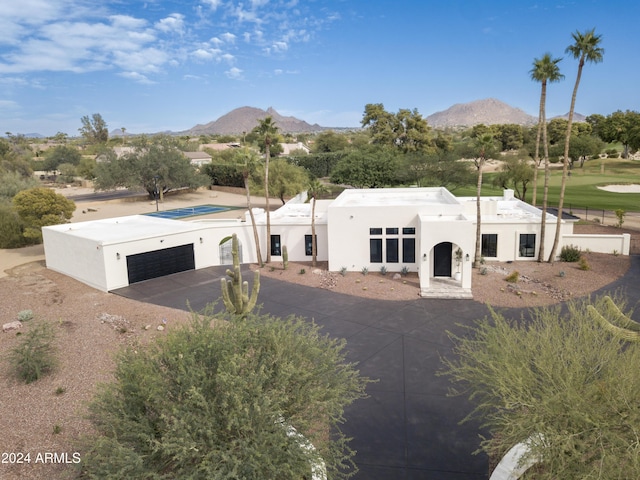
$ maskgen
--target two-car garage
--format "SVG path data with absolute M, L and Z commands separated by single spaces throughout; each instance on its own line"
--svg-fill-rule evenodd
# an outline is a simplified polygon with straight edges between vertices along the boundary
M 168 248 L 129 255 L 126 257 L 128 280 L 130 284 L 150 279 L 181 272 L 195 269 L 194 245 L 192 243 Z

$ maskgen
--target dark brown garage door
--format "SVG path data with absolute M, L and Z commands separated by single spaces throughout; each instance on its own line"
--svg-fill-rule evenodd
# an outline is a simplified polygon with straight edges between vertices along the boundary
M 194 249 L 193 244 L 188 244 L 179 246 L 132 255 L 127 256 L 128 279 L 130 284 L 179 272 L 195 269 Z

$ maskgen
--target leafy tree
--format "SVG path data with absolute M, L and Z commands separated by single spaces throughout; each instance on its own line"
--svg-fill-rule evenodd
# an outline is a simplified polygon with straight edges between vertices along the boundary
M 561 144 L 565 138 L 568 124 L 567 120 L 563 118 L 558 117 L 550 120 L 547 127 L 548 133 L 548 137 L 550 145 Z M 573 132 L 576 134 L 578 132 Z
M 69 163 L 63 163 L 57 166 L 60 172 L 60 177 L 58 178 L 58 182 L 66 183 L 70 183 L 74 181 L 77 174 L 77 169 L 76 165 Z
M 50 172 L 57 170 L 59 165 L 65 163 L 74 165 L 78 165 L 83 157 L 80 152 L 76 147 L 65 145 L 59 145 L 47 151 L 44 162 L 42 166 L 43 170 Z
M 183 188 L 197 188 L 207 184 L 207 177 L 199 173 L 196 169 L 178 148 L 179 142 L 174 138 L 164 135 L 159 135 L 151 138 L 140 136 L 131 141 L 135 149 L 130 153 L 119 158 L 112 157 L 97 164 L 95 171 L 95 187 L 99 190 L 108 190 L 120 187 L 124 187 L 132 189 L 143 189 L 149 194 L 149 198 L 155 198 L 156 184 L 162 195 L 170 191 Z
M 10 202 L 3 198 L 0 198 L 0 248 L 6 249 L 23 247 L 29 243 L 29 240 L 25 238 L 23 234 L 24 230 L 24 223 L 15 210 Z
M 94 113 L 91 117 L 87 116 L 83 116 L 81 119 L 82 127 L 78 129 L 79 132 L 88 144 L 94 144 L 107 143 L 109 136 L 107 125 L 99 113 Z
M 453 192 L 457 188 L 473 184 L 475 179 L 475 175 L 470 168 L 468 163 L 463 161 L 457 161 L 454 157 L 454 151 L 444 153 L 440 153 L 426 154 L 417 152 L 404 155 L 402 159 L 402 168 L 399 170 L 406 173 L 405 181 L 420 187 L 425 187 L 432 186 L 437 187 L 442 186 Z
M 526 194 L 529 183 L 532 181 L 534 174 L 534 169 L 527 159 L 511 156 L 506 158 L 502 165 L 500 170 L 497 175 L 493 177 L 493 184 L 502 188 L 512 188 L 515 192 L 516 197 L 522 201 L 526 201 Z
M 430 128 L 427 122 L 417 110 L 400 109 L 396 115 L 385 111 L 383 104 L 367 104 L 361 123 L 363 128 L 367 128 L 371 137 L 371 143 L 383 146 L 396 147 L 403 152 L 424 151 L 430 151 L 433 147 Z
M 600 47 L 601 35 L 595 35 L 595 29 L 582 33 L 577 31 L 571 35 L 575 43 L 567 47 L 566 52 L 572 55 L 574 58 L 579 60 L 578 70 L 572 96 L 567 127 L 563 160 L 563 170 L 558 205 L 558 210 L 557 223 L 554 241 L 548 261 L 553 262 L 557 251 L 560 239 L 560 232 L 562 220 L 562 211 L 564 200 L 568 170 L 570 141 L 572 133 L 572 125 L 578 88 L 580 83 L 582 71 L 585 62 L 598 63 L 603 60 L 604 50 Z
M 495 139 L 499 141 L 501 145 L 500 147 L 502 151 L 517 150 L 521 148 L 524 142 L 523 135 L 523 128 L 521 125 L 513 124 L 500 124 L 494 126 L 495 133 L 494 135 Z
M 455 356 L 445 359 L 445 372 L 455 384 L 455 392 L 469 396 L 477 407 L 466 419 L 479 418 L 491 435 L 482 442 L 481 447 L 491 458 L 497 459 L 518 443 L 531 439 L 528 459 L 539 459 L 542 467 L 535 472 L 536 479 L 553 479 L 602 478 L 617 479 L 640 478 L 640 444 L 637 440 L 640 411 L 637 407 L 637 392 L 640 387 L 640 375 L 636 367 L 640 361 L 640 345 L 623 342 L 607 334 L 590 313 L 587 301 L 568 304 L 568 309 L 540 308 L 532 311 L 530 320 L 508 320 L 496 311 L 460 336 L 453 336 Z M 593 301 L 596 310 L 606 312 L 608 308 L 602 298 Z
M 572 137 L 570 141 L 569 154 L 570 167 L 572 168 L 575 161 L 580 161 L 580 166 L 583 167 L 585 161 L 590 157 L 598 157 L 604 147 L 603 142 L 597 137 L 590 135 L 580 135 L 575 137 Z
M 317 197 L 329 191 L 328 188 L 317 179 L 311 179 L 307 186 L 307 194 L 312 204 L 311 218 L 312 236 L 312 266 L 316 268 L 317 262 L 317 248 L 316 233 L 315 212 Z
M 604 118 L 596 118 L 597 135 L 605 142 L 620 142 L 623 146 L 623 158 L 629 158 L 629 150 L 636 150 L 640 148 L 640 113 L 635 111 L 628 110 L 624 112 L 619 110 Z M 591 119 L 590 124 L 594 124 L 594 116 L 590 116 L 587 120 Z
M 271 229 L 270 216 L 269 193 L 269 164 L 272 144 L 277 143 L 275 140 L 277 138 L 278 128 L 273 121 L 272 116 L 268 116 L 258 122 L 258 126 L 253 129 L 253 133 L 258 135 L 260 147 L 264 149 L 265 156 L 264 169 L 264 182 L 266 221 L 266 260 L 268 264 L 271 260 Z
M 283 159 L 275 159 L 270 163 L 269 188 L 269 192 L 280 199 L 283 205 L 286 203 L 285 197 L 291 197 L 296 195 L 301 192 L 306 188 L 309 178 L 305 169 L 290 163 Z M 261 180 L 264 178 L 264 166 L 255 170 L 254 180 L 252 188 L 258 192 L 264 192 L 264 187 Z
M 171 331 L 148 346 L 125 349 L 118 357 L 114 381 L 101 389 L 89 409 L 97 434 L 89 443 L 83 458 L 83 477 L 107 479 L 136 478 L 172 479 L 177 478 L 272 478 L 297 480 L 311 477 L 312 470 L 322 469 L 322 462 L 331 478 L 345 478 L 357 470 L 352 460 L 354 454 L 339 427 L 345 406 L 363 397 L 367 380 L 345 359 L 344 342 L 321 334 L 316 324 L 292 317 L 283 320 L 266 315 L 249 314 L 241 321 L 225 313 L 215 314 L 215 327 L 212 314 L 194 315 L 191 325 Z
M 539 114 L 539 118 L 536 138 L 534 160 L 533 193 L 532 203 L 535 207 L 537 203 L 537 178 L 540 162 L 540 137 L 542 136 L 543 147 L 544 171 L 544 181 L 540 237 L 544 240 L 546 233 L 546 222 L 550 171 L 548 134 L 546 116 L 546 98 L 547 84 L 561 81 L 565 77 L 560 72 L 558 65 L 562 58 L 552 58 L 551 53 L 545 53 L 541 59 L 534 59 L 533 68 L 530 72 L 531 79 L 541 83 L 541 90 Z M 538 261 L 542 262 L 544 258 L 544 241 L 540 242 Z
M 381 148 L 374 145 L 366 148 L 350 151 L 347 155 L 338 162 L 331 175 L 331 182 L 333 183 L 350 185 L 356 188 L 379 188 L 393 185 L 398 183 L 398 175 L 399 157 L 397 152 L 389 148 Z
M 221 151 L 214 151 L 206 148 L 207 153 L 211 154 L 212 161 L 202 166 L 200 171 L 210 177 L 212 185 L 216 185 L 238 187 L 244 187 L 243 176 L 240 166 L 243 162 L 239 162 L 237 154 L 239 149 L 229 149 Z
M 312 177 L 320 178 L 329 177 L 337 164 L 347 153 L 347 151 L 339 151 L 341 152 L 312 153 L 307 155 L 291 156 L 287 157 L 289 162 L 299 166 L 305 168 Z
M 30 163 L 31 158 L 33 153 L 29 145 L 25 145 L 21 143 L 10 142 L 4 139 L 0 138 L 0 172 L 16 172 L 25 177 L 30 177 L 33 173 Z
M 77 175 L 81 176 L 81 177 L 89 180 L 95 178 L 95 174 L 94 173 L 97 166 L 97 161 L 93 158 L 83 157 L 77 167 Z
M 21 191 L 14 196 L 12 202 L 16 211 L 24 223 L 25 226 L 23 234 L 26 239 L 38 241 L 42 239 L 41 227 L 66 223 L 70 220 L 76 207 L 74 202 L 48 188 L 41 187 L 37 187 Z
M 317 136 L 313 145 L 313 153 L 330 153 L 343 151 L 349 147 L 349 141 L 345 135 L 337 133 L 332 130 L 328 130 L 321 133 Z

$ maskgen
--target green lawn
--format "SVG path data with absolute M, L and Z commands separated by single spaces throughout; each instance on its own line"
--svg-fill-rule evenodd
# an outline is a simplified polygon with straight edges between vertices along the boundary
M 613 210 L 621 208 L 626 211 L 640 211 L 640 194 L 618 193 L 607 192 L 596 187 L 614 184 L 640 184 L 640 161 L 629 161 L 618 159 L 588 160 L 582 168 L 576 163 L 567 182 L 565 197 L 565 207 Z M 558 204 L 561 179 L 561 167 L 559 163 L 553 166 L 550 180 L 549 193 L 549 205 L 553 206 Z M 483 195 L 495 196 L 502 194 L 502 190 L 491 185 L 493 173 L 486 173 L 483 177 Z M 454 193 L 457 196 L 475 196 L 475 186 L 456 189 Z M 537 204 L 541 203 L 543 190 L 542 185 L 544 171 L 540 171 Z M 530 185 L 526 199 L 529 203 L 532 198 L 532 189 Z

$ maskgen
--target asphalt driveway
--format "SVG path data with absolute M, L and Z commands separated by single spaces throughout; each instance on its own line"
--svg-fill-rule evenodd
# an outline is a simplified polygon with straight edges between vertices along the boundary
M 447 396 L 448 380 L 435 374 L 441 369 L 441 357 L 450 355 L 452 346 L 446 331 L 460 332 L 460 325 L 468 325 L 488 314 L 486 306 L 470 300 L 418 299 L 406 302 L 363 299 L 323 290 L 295 285 L 262 277 L 259 301 L 262 305 L 262 312 L 284 317 L 293 314 L 304 316 L 322 326 L 330 335 L 347 339 L 348 360 L 358 362 L 361 373 L 379 381 L 368 386 L 369 397 L 358 401 L 346 411 L 345 433 L 352 438 L 351 446 L 357 451 L 356 462 L 360 470 L 355 479 L 379 480 L 396 479 L 415 480 L 420 479 L 465 480 L 489 478 L 487 456 L 471 454 L 478 448 L 480 431 L 477 424 L 458 422 L 473 408 L 465 398 Z M 221 296 L 219 280 L 224 274 L 224 267 L 212 267 L 141 282 L 112 292 L 139 301 L 182 309 L 200 310 Z M 601 291 L 621 290 L 627 295 L 629 306 L 637 306 L 640 296 L 640 256 L 634 256 L 628 275 Z M 504 310 L 505 315 L 519 317 L 523 311 L 519 309 Z

